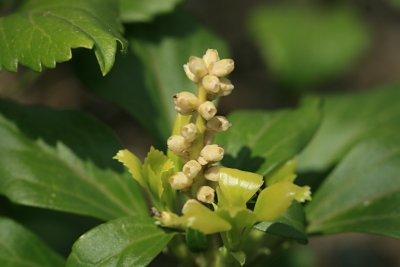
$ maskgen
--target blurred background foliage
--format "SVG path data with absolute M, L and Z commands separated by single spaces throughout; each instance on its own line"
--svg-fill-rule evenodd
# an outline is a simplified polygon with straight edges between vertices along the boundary
M 225 115 L 236 109 L 274 109 L 296 105 L 303 94 L 345 93 L 351 96 L 334 96 L 325 102 L 330 116 L 318 132 L 310 147 L 301 155 L 300 171 L 307 174 L 328 172 L 337 159 L 350 149 L 355 136 L 366 134 L 373 136 L 374 132 L 365 132 L 366 127 L 380 128 L 383 122 L 375 115 L 385 110 L 385 105 L 395 106 L 399 100 L 398 91 L 388 95 L 379 93 L 381 89 L 400 82 L 400 0 L 368 0 L 337 1 L 331 0 L 248 0 L 244 1 L 214 0 L 119 0 L 125 27 L 125 36 L 129 43 L 127 54 L 118 56 L 111 72 L 103 79 L 93 53 L 85 50 L 75 50 L 72 62 L 61 64 L 54 70 L 48 70 L 41 75 L 21 67 L 17 73 L 0 72 L 0 96 L 24 103 L 37 103 L 59 108 L 77 108 L 92 114 L 113 128 L 124 145 L 143 157 L 151 143 L 161 147 L 169 133 L 174 114 L 170 96 L 181 90 L 193 90 L 181 68 L 191 54 L 199 55 L 207 48 L 218 48 L 224 57 L 230 56 L 235 59 L 236 69 L 232 76 L 236 91 L 220 103 L 220 109 Z M 314 266 L 351 267 L 355 266 L 388 267 L 400 266 L 400 242 L 393 239 L 359 234 L 344 234 L 325 238 L 310 238 L 310 247 L 301 246 L 289 249 L 283 244 L 281 252 L 271 258 L 270 266 L 310 267 Z M 0 213 L 22 223 L 62 254 L 67 255 L 73 242 L 84 232 L 100 222 L 94 219 L 14 205 L 4 198 L 0 198 Z M 2 0 L 0 14 L 9 14 L 20 1 Z M 399 124 L 399 114 L 392 111 L 384 123 Z M 345 126 L 342 132 L 331 132 L 338 121 Z M 373 93 L 358 95 L 353 93 L 373 89 Z M 341 146 L 329 141 L 340 137 L 342 141 Z M 358 119 L 358 125 L 351 124 L 352 118 Z M 326 150 L 335 152 L 323 157 Z M 264 261 L 253 266 L 266 266 Z M 342 97 L 346 97 L 348 104 L 343 104 Z M 315 154 L 320 155 L 316 163 Z M 160 259 L 152 265 L 158 266 Z

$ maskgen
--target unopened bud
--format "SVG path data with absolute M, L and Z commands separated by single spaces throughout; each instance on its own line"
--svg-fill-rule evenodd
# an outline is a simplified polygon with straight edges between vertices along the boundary
M 201 78 L 208 74 L 208 70 L 206 64 L 202 58 L 191 56 L 189 59 L 188 66 L 191 73 L 193 73 L 196 78 Z
M 200 80 L 190 71 L 188 64 L 184 64 L 183 66 L 184 70 L 185 73 L 188 78 L 192 81 L 196 83 Z
M 205 90 L 209 93 L 216 94 L 219 92 L 220 88 L 219 83 L 219 79 L 217 76 L 213 75 L 206 75 L 202 80 L 202 84 Z
M 211 131 L 207 131 L 209 130 L 205 131 L 204 136 L 204 143 L 205 145 L 209 145 L 213 143 L 214 137 L 214 133 Z
M 197 199 L 202 202 L 205 203 L 213 203 L 214 201 L 215 194 L 215 190 L 212 188 L 208 186 L 202 186 L 197 193 Z
M 199 106 L 198 111 L 201 116 L 206 120 L 209 120 L 214 117 L 217 112 L 217 110 L 215 106 L 212 102 L 208 101 L 206 101 Z
M 181 134 L 187 142 L 193 142 L 195 139 L 197 135 L 197 128 L 195 124 L 193 123 L 189 123 L 181 128 Z
M 192 184 L 193 180 L 185 175 L 183 172 L 178 172 L 169 177 L 169 182 L 172 188 L 176 190 L 180 190 L 188 187 Z
M 229 79 L 225 78 L 220 78 L 220 84 L 219 82 L 220 89 L 219 94 L 222 96 L 226 96 L 230 94 L 234 88 L 234 86 Z
M 231 73 L 234 69 L 234 61 L 231 59 L 222 59 L 212 64 L 210 72 L 213 75 L 215 75 L 219 77 L 223 77 Z
M 218 181 L 220 177 L 220 167 L 218 166 L 214 166 L 209 168 L 204 172 L 204 176 L 207 180 L 211 181 L 218 182 Z
M 215 116 L 207 122 L 207 128 L 213 131 L 220 132 L 221 132 L 225 131 L 231 127 L 231 123 L 223 116 Z
M 211 145 L 207 145 L 202 149 L 200 153 L 200 157 L 209 163 L 212 162 L 216 162 L 222 160 L 222 159 L 224 155 L 224 149 L 221 147 L 215 144 Z
M 175 107 L 176 111 L 183 115 L 187 115 L 195 111 L 197 108 L 199 104 L 198 98 L 193 94 L 189 92 L 182 92 L 178 93 L 173 97 L 176 106 Z
M 218 51 L 214 49 L 208 49 L 204 55 L 203 54 L 203 59 L 206 64 L 207 67 L 212 66 L 210 65 L 216 62 L 220 60 L 219 59 Z
M 191 160 L 184 164 L 182 171 L 188 177 L 193 179 L 193 178 L 197 176 L 197 175 L 200 171 L 202 168 L 201 164 L 199 163 L 195 160 Z
M 174 135 L 170 137 L 169 137 L 167 141 L 167 145 L 170 150 L 176 153 L 181 153 L 190 146 L 190 144 L 186 142 L 185 138 L 182 136 L 178 135 Z

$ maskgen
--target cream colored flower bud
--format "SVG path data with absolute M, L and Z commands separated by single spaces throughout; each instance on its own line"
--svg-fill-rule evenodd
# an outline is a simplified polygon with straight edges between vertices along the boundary
M 207 122 L 207 128 L 213 131 L 220 132 L 221 132 L 225 131 L 231 127 L 231 123 L 223 116 L 215 116 Z
M 187 142 L 186 141 L 184 137 L 179 135 L 174 135 L 170 137 L 169 137 L 167 141 L 167 143 L 168 149 L 169 149 L 174 152 L 179 154 L 181 153 L 191 145 Z
M 176 190 L 180 190 L 188 187 L 192 184 L 193 180 L 185 175 L 183 172 L 179 172 L 170 176 L 168 180 L 172 188 Z
M 217 94 L 220 90 L 219 82 L 219 78 L 217 76 L 213 75 L 206 75 L 202 80 L 202 84 L 204 88 L 208 93 Z
M 200 153 L 200 157 L 209 163 L 214 162 L 221 161 L 224 155 L 224 149 L 221 147 L 215 144 L 212 145 L 207 145 L 202 149 Z
M 184 64 L 183 66 L 184 70 L 185 73 L 188 78 L 192 81 L 196 83 L 199 81 L 199 77 L 198 79 L 190 70 L 188 64 Z
M 201 78 L 208 74 L 208 70 L 206 64 L 202 58 L 191 56 L 189 59 L 188 66 L 191 73 L 193 73 L 196 78 Z
M 187 115 L 195 111 L 199 105 L 199 101 L 197 97 L 193 94 L 189 92 L 182 92 L 178 93 L 173 97 L 176 106 L 175 107 L 176 111 L 183 115 Z
M 234 88 L 234 86 L 229 79 L 225 78 L 220 78 L 220 82 L 219 84 L 220 88 L 220 92 L 219 92 L 221 96 L 226 96 L 230 94 Z
M 191 160 L 184 164 L 182 171 L 188 177 L 193 179 L 193 178 L 197 176 L 197 175 L 200 171 L 202 168 L 201 164 L 199 163 L 195 160 Z
M 186 125 L 185 125 L 182 127 L 180 132 L 181 134 L 187 142 L 192 142 L 196 139 L 197 135 L 197 128 L 195 124 L 194 123 L 190 123 Z
M 218 181 L 220 177 L 220 167 L 218 166 L 213 166 L 209 168 L 204 172 L 204 176 L 207 180 L 211 181 L 218 182 Z
M 201 116 L 206 120 L 209 120 L 214 117 L 217 112 L 217 110 L 215 106 L 212 102 L 208 101 L 206 101 L 199 106 L 198 111 Z
M 211 66 L 210 73 L 219 77 L 223 77 L 231 73 L 234 69 L 234 61 L 231 59 L 223 59 L 216 62 Z
M 205 203 L 213 203 L 214 201 L 215 194 L 215 190 L 212 188 L 208 186 L 201 186 L 197 193 L 197 199 L 202 202 Z
M 208 67 L 209 67 L 214 63 L 220 60 L 218 53 L 218 51 L 214 49 L 208 49 L 205 54 L 204 53 L 203 59 L 207 66 Z

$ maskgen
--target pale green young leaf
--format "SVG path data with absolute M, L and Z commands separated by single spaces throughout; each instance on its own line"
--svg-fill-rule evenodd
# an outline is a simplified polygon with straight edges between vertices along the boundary
M 155 16 L 170 12 L 175 8 L 177 4 L 183 1 L 181 0 L 119 0 L 121 19 L 125 22 L 131 23 L 132 22 L 144 22 L 151 21 Z
M 126 44 L 121 34 L 122 26 L 118 19 L 118 3 L 113 0 L 27 0 L 13 14 L 0 18 L 0 70 L 3 68 L 10 71 L 17 71 L 18 63 L 37 71 L 42 71 L 44 67 L 54 68 L 57 62 L 64 62 L 70 60 L 72 56 L 71 49 L 76 48 L 85 48 L 94 50 L 103 75 L 109 72 L 114 62 L 118 41 L 124 50 Z
M 62 257 L 52 250 L 43 242 L 31 232 L 12 220 L 4 217 L 0 217 L 0 266 L 15 266 L 46 267 L 56 267 L 65 265 L 65 261 Z

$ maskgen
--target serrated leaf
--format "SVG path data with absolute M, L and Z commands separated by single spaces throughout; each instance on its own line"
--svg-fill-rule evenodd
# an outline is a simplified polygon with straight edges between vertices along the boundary
M 320 116 L 320 104 L 318 99 L 308 99 L 301 107 L 295 110 L 288 110 L 275 112 L 257 111 L 239 111 L 233 113 L 228 117 L 233 126 L 228 131 L 218 135 L 215 142 L 223 146 L 225 150 L 225 156 L 222 162 L 222 165 L 248 171 L 254 171 L 264 176 L 299 153 L 312 137 L 319 124 Z
M 16 266 L 49 267 L 56 267 L 65 265 L 64 259 L 62 257 L 52 250 L 44 243 L 40 240 L 31 232 L 12 220 L 4 217 L 0 217 L 0 266 Z
M 168 234 L 156 226 L 153 220 L 149 218 L 148 219 L 132 217 L 126 217 L 117 219 L 101 225 L 93 229 L 80 237 L 73 247 L 72 252 L 68 258 L 67 265 L 72 267 L 95 266 L 101 267 L 104 266 L 147 266 L 155 256 L 156 257 L 164 248 L 174 235 Z
M 4 68 L 10 71 L 17 71 L 18 63 L 37 71 L 42 71 L 43 67 L 54 68 L 57 62 L 65 62 L 72 58 L 71 48 L 80 48 L 94 49 L 103 76 L 108 73 L 114 62 L 118 42 L 125 48 L 125 41 L 121 35 L 122 26 L 118 19 L 118 4 L 113 0 L 28 0 L 14 13 L 8 16 L 0 18 L 0 70 Z
M 105 220 L 128 215 L 146 215 L 146 206 L 137 185 L 129 175 L 117 173 L 108 169 L 102 170 L 90 161 L 78 158 L 69 148 L 57 141 L 53 147 L 41 140 L 33 140 L 22 132 L 17 126 L 0 114 L 0 193 L 4 194 L 15 203 L 58 210 L 96 217 Z M 99 135 L 99 132 L 93 132 L 89 123 L 86 128 L 82 125 L 76 125 L 72 123 L 67 125 L 72 128 L 79 126 L 81 131 L 85 131 L 89 135 Z M 50 124 L 43 131 L 53 131 Z
M 87 87 L 95 93 L 104 98 L 115 102 L 126 110 L 143 125 L 156 140 L 158 147 L 165 147 L 165 141 L 171 133 L 176 114 L 172 97 L 179 91 L 194 91 L 196 86 L 186 77 L 182 66 L 188 61 L 188 57 L 192 55 L 201 55 L 209 48 L 217 48 L 222 56 L 227 56 L 226 47 L 222 41 L 195 22 L 187 15 L 178 12 L 171 15 L 158 18 L 150 24 L 135 24 L 127 28 L 126 36 L 129 41 L 129 53 L 123 58 L 118 58 L 118 62 L 109 75 L 103 79 L 94 71 L 90 60 L 82 60 L 76 65 L 77 73 Z
M 386 128 L 399 127 L 400 109 L 399 101 L 400 97 L 400 85 L 391 85 L 360 93 L 355 93 L 344 95 L 332 95 L 325 98 L 322 112 L 323 116 L 321 124 L 313 139 L 301 154 L 298 160 L 298 167 L 300 172 L 323 172 L 331 168 L 358 142 L 366 137 L 375 135 Z
M 333 171 L 315 194 L 314 199 L 306 208 L 307 217 L 310 222 L 307 232 L 314 233 L 323 233 L 327 234 L 343 232 L 366 232 L 400 238 L 400 175 L 400 139 L 397 131 L 387 132 L 368 139 L 355 146 Z
M 176 5 L 183 1 L 181 0 L 133 0 L 135 1 L 129 0 L 119 0 L 121 16 L 121 19 L 125 22 L 145 22 L 150 21 L 157 15 L 158 15 L 170 12 L 174 9 Z

